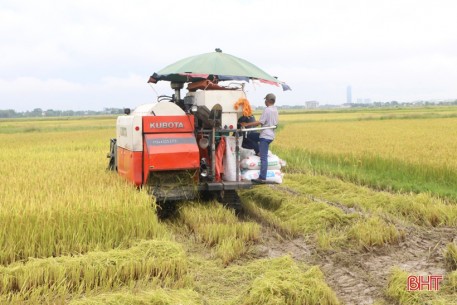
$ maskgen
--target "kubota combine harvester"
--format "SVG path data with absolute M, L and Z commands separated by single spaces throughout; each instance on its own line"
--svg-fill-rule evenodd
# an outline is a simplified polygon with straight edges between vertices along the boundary
M 217 194 L 221 199 L 239 189 L 252 187 L 251 181 L 240 181 L 240 158 L 238 137 L 242 137 L 244 130 L 237 129 L 237 122 L 242 113 L 242 108 L 235 109 L 235 104 L 239 99 L 246 98 L 243 87 L 225 88 L 217 85 L 217 81 L 236 80 L 248 81 L 254 79 L 268 83 L 281 85 L 288 90 L 287 86 L 246 61 L 224 53 L 218 49 L 213 53 L 209 53 L 184 59 L 152 75 L 149 82 L 154 83 L 161 80 L 170 81 L 174 94 L 170 96 L 159 96 L 157 102 L 140 106 L 132 111 L 126 108 L 125 115 L 118 117 L 116 127 L 116 139 L 111 139 L 109 168 L 139 186 L 149 186 L 158 202 L 196 198 L 201 193 Z M 233 165 L 234 178 L 228 179 L 221 173 L 222 157 L 220 143 L 226 143 L 222 138 L 230 135 L 236 138 L 235 151 L 236 161 Z M 187 87 L 189 92 L 181 99 L 181 92 L 185 83 L 189 83 Z

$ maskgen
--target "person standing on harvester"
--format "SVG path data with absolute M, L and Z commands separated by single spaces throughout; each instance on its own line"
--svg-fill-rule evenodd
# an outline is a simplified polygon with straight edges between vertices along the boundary
M 261 165 L 260 174 L 258 179 L 253 179 L 252 182 L 259 183 L 266 183 L 266 178 L 268 166 L 268 152 L 270 143 L 274 140 L 275 136 L 274 129 L 270 128 L 262 130 L 259 136 L 259 145 Z M 265 96 L 265 103 L 266 107 L 263 112 L 259 120 L 260 121 L 256 121 L 248 123 L 241 123 L 241 126 L 245 127 L 249 127 L 261 125 L 263 127 L 268 127 L 277 125 L 279 121 L 278 111 L 276 107 L 274 106 L 276 98 L 274 94 L 270 93 Z

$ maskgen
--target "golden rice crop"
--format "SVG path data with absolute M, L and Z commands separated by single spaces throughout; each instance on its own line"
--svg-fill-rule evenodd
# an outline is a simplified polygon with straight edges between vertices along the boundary
M 85 255 L 71 256 L 61 256 L 57 258 L 32 259 L 24 263 L 15 263 L 5 267 L 0 267 L 0 293 L 4 295 L 4 299 L 15 300 L 39 299 L 41 297 L 74 293 L 80 294 L 89 292 L 93 290 L 101 291 L 141 282 L 150 282 L 150 284 L 166 287 L 184 287 L 190 282 L 187 276 L 187 261 L 184 250 L 177 244 L 169 241 L 150 241 L 141 242 L 131 248 L 122 250 L 116 249 L 105 251 L 89 252 Z
M 361 158 L 371 156 L 402 161 L 414 164 L 435 167 L 457 171 L 457 160 L 454 156 L 457 146 L 457 118 L 443 118 L 439 119 L 397 120 L 382 120 L 339 122 L 316 122 L 285 124 L 281 134 L 274 142 L 275 147 L 285 150 L 297 148 L 312 152 L 327 154 L 348 155 Z
M 445 259 L 448 269 L 453 270 L 457 270 L 457 245 L 454 243 L 449 243 L 446 248 L 445 255 Z
M 172 238 L 165 225 L 160 224 L 155 214 L 155 202 L 146 191 L 137 189 L 114 173 L 106 171 L 106 155 L 109 145 L 108 139 L 114 135 L 114 120 L 45 120 L 0 122 L 0 257 L 0 303 L 34 304 L 49 303 L 55 304 L 71 302 L 78 304 L 178 304 L 219 304 L 253 302 L 258 298 L 272 302 L 277 299 L 295 300 L 306 299 L 318 304 L 320 299 L 333 300 L 334 294 L 314 268 L 298 266 L 289 258 L 266 260 L 255 260 L 247 264 L 230 266 L 229 262 L 246 252 L 260 237 L 260 225 L 238 219 L 233 212 L 214 202 L 206 206 L 199 204 L 189 204 L 180 211 L 179 225 L 185 224 L 199 241 L 211 249 L 217 258 L 200 261 L 200 256 L 187 253 L 175 243 L 168 240 Z M 266 276 L 273 293 L 262 288 L 268 283 L 261 280 Z M 308 288 L 295 291 L 304 282 Z
M 299 195 L 284 194 L 273 188 L 265 187 L 242 192 L 243 206 L 250 214 L 262 219 L 281 231 L 292 236 L 314 234 L 318 245 L 322 249 L 329 249 L 343 245 L 348 242 L 355 243 L 359 248 L 366 249 L 376 246 L 395 243 L 401 238 L 402 234 L 394 225 L 388 223 L 376 216 L 372 216 L 365 218 L 356 213 L 348 214 L 336 207 L 331 206 L 323 202 L 316 202 Z M 269 202 L 270 198 L 274 203 Z
M 378 216 L 374 216 L 369 218 L 358 221 L 350 228 L 348 233 L 349 237 L 354 239 L 360 248 L 368 249 L 372 247 L 378 246 L 382 246 L 388 244 L 397 243 L 403 235 L 393 224 L 389 224 Z
M 456 297 L 456 304 L 457 302 L 457 270 L 456 270 L 447 274 L 446 276 L 444 289 L 449 293 L 453 293 Z
M 279 189 L 264 187 L 242 192 L 243 205 L 248 212 L 255 217 L 261 218 L 268 223 L 281 231 L 293 236 L 310 234 L 315 236 L 317 244 L 322 249 L 330 249 L 336 246 L 342 246 L 350 242 L 354 243 L 359 247 L 364 249 L 398 242 L 403 233 L 398 230 L 394 225 L 388 223 L 376 216 L 364 217 L 356 213 L 346 213 L 342 210 L 322 202 L 313 201 L 303 196 L 292 194 L 279 194 Z M 273 205 L 268 199 L 272 199 Z
M 386 295 L 395 300 L 398 304 L 403 305 L 420 305 L 424 304 L 424 300 L 431 300 L 431 293 L 424 291 L 407 291 L 407 283 L 408 273 L 398 268 L 393 268 L 390 273 L 388 281 L 388 286 L 386 291 Z
M 316 232 L 323 229 L 329 229 L 333 227 L 338 227 L 349 223 L 357 215 L 349 215 L 336 208 L 323 203 L 313 202 L 306 198 L 294 195 L 286 194 L 282 193 L 277 189 L 266 187 L 257 187 L 257 188 L 242 192 L 243 203 L 250 200 L 256 203 L 256 205 L 264 209 L 272 211 L 282 222 L 288 226 L 291 232 L 304 234 Z M 270 198 L 276 204 L 269 202 Z M 273 210 L 272 210 L 272 204 L 275 208 Z
M 281 259 L 281 269 L 276 269 L 272 268 L 266 271 L 262 276 L 255 279 L 248 290 L 244 292 L 241 296 L 238 304 L 244 304 L 248 305 L 259 304 L 289 304 L 293 305 L 306 304 L 333 305 L 340 304 L 333 291 L 325 283 L 323 274 L 318 267 L 309 267 L 304 270 L 299 267 L 290 257 L 286 256 Z
M 388 281 L 388 286 L 386 291 L 386 295 L 400 305 L 421 305 L 425 304 L 438 305 L 456 305 L 457 303 L 456 285 L 457 281 L 457 273 L 453 272 L 445 276 L 445 280 L 441 284 L 438 291 L 428 291 L 424 290 L 420 291 L 407 291 L 407 279 L 409 275 L 408 273 L 396 267 L 391 270 Z
M 244 264 L 233 264 L 222 268 L 216 261 L 200 260 L 192 260 L 189 265 L 195 276 L 195 281 L 198 291 L 202 291 L 203 297 L 207 304 L 224 304 L 228 305 L 243 304 L 292 304 L 298 300 L 307 300 L 299 304 L 339 304 L 334 293 L 327 285 L 318 267 L 297 263 L 289 255 L 276 258 L 255 260 Z
M 45 257 L 87 252 L 94 249 L 108 249 L 120 246 L 128 247 L 137 239 L 146 239 L 165 236 L 165 229 L 159 224 L 153 208 L 154 202 L 145 191 L 139 191 L 113 173 L 106 171 L 106 153 L 108 149 L 108 140 L 113 131 L 93 130 L 89 132 L 74 131 L 68 132 L 28 133 L 0 134 L 0 203 L 0 264 L 7 264 L 30 257 Z
M 456 117 L 457 109 L 454 107 L 435 107 L 433 108 L 415 108 L 393 109 L 362 109 L 316 110 L 290 110 L 280 111 L 280 121 L 288 123 L 291 122 L 302 122 L 333 121 L 352 121 L 375 120 L 409 119 L 438 118 Z M 260 116 L 261 112 L 256 113 L 256 115 Z
M 184 223 L 195 233 L 200 240 L 210 247 L 216 247 L 216 254 L 225 264 L 237 258 L 247 250 L 246 243 L 253 242 L 259 238 L 260 232 L 260 228 L 258 224 L 251 222 L 240 222 L 233 211 L 225 208 L 220 204 L 215 202 L 211 202 L 205 205 L 195 203 L 183 206 L 180 210 L 180 220 Z
M 63 132 L 79 130 L 85 131 L 94 130 L 108 129 L 112 130 L 115 124 L 115 118 L 108 116 L 99 116 L 97 117 L 76 117 L 68 118 L 70 117 L 38 118 L 32 118 L 8 120 L 0 120 L 0 134 L 10 134 L 14 133 L 18 134 L 23 133 L 37 133 L 58 131 L 59 132 Z
M 164 289 L 155 289 L 153 290 L 141 291 L 137 293 L 133 293 L 129 291 L 103 294 L 97 296 L 78 299 L 75 299 L 69 302 L 70 305 L 114 305 L 119 304 L 142 305 L 146 304 L 155 305 L 174 305 L 178 304 L 195 305 L 205 304 L 197 292 L 187 289 L 170 290 Z

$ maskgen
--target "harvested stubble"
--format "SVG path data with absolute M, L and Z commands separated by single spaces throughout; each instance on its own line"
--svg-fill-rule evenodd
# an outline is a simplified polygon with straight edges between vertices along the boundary
M 309 194 L 314 196 L 343 204 L 348 207 L 360 208 L 366 211 L 377 213 L 389 213 L 392 217 L 397 217 L 422 226 L 453 226 L 457 225 L 457 205 L 447 204 L 442 200 L 425 193 L 419 194 L 403 194 L 378 191 L 365 187 L 342 181 L 336 178 L 332 178 L 318 175 L 294 174 L 288 174 L 285 185 L 304 194 Z
M 320 202 L 313 202 L 306 198 L 294 195 L 282 194 L 275 190 L 266 186 L 264 186 L 242 192 L 243 205 L 248 209 L 248 211 L 254 213 L 259 212 L 259 208 L 263 210 L 263 215 L 253 215 L 258 217 L 267 216 L 264 220 L 268 221 L 272 220 L 273 224 L 279 224 L 279 228 L 294 235 L 312 233 L 316 232 L 320 230 L 343 226 L 349 223 L 351 219 L 358 217 L 355 215 L 349 215 L 336 208 Z M 256 205 L 249 204 L 249 202 L 253 203 Z
M 422 291 L 407 291 L 407 283 L 408 273 L 398 268 L 393 268 L 389 276 L 388 283 L 388 287 L 386 291 L 387 296 L 393 299 L 401 305 L 422 305 L 424 298 L 430 298 L 430 293 Z
M 457 270 L 447 274 L 446 279 L 446 284 L 444 288 L 450 293 L 453 293 L 456 299 L 456 303 L 457 301 Z
M 181 221 L 187 225 L 191 231 L 193 231 L 201 241 L 210 247 L 215 247 L 216 255 L 226 264 L 236 258 L 243 254 L 247 251 L 247 244 L 254 242 L 260 237 L 260 229 L 259 225 L 253 222 L 240 222 L 233 211 L 223 207 L 222 205 L 216 202 L 212 202 L 205 205 L 197 203 L 190 203 L 182 207 L 179 212 Z
M 310 267 L 303 265 L 298 265 L 288 256 L 267 262 L 272 265 L 260 276 L 256 277 L 248 289 L 238 298 L 236 303 L 249 305 L 258 304 L 288 304 L 292 305 L 307 304 L 332 305 L 340 304 L 334 293 L 326 284 L 322 273 L 318 267 Z
M 403 232 L 400 232 L 393 224 L 389 224 L 384 220 L 376 216 L 374 216 L 356 222 L 349 230 L 348 234 L 350 239 L 354 239 L 359 248 L 369 249 L 369 248 L 378 246 L 382 246 L 386 244 L 391 244 L 396 243 L 403 237 Z
M 342 246 L 349 241 L 364 249 L 391 243 L 396 243 L 402 234 L 396 227 L 375 216 L 364 218 L 358 214 L 348 214 L 337 208 L 322 202 L 316 202 L 302 196 L 286 194 L 278 195 L 278 190 L 266 187 L 246 191 L 242 193 L 244 207 L 250 214 L 267 222 L 274 227 L 292 236 L 300 235 L 315 234 L 318 245 L 322 250 Z
M 271 259 L 260 259 L 252 261 L 246 264 L 238 265 L 233 264 L 222 268 L 216 261 L 212 261 L 196 259 L 190 260 L 190 269 L 195 278 L 195 290 L 200 292 L 206 304 L 223 304 L 227 305 L 250 304 L 296 304 L 319 305 L 335 305 L 339 303 L 334 293 L 327 285 L 318 267 L 311 267 L 295 261 L 288 255 Z
M 180 245 L 169 241 L 142 241 L 132 248 L 121 250 L 117 249 L 104 252 L 90 252 L 85 255 L 38 259 L 32 259 L 25 263 L 14 263 L 7 267 L 0 267 L 0 273 L 2 280 L 0 284 L 0 289 L 3 299 L 11 301 L 26 300 L 36 300 L 49 297 L 57 298 L 70 294 L 80 294 L 95 291 L 104 291 L 119 287 L 126 286 L 143 282 L 147 282 L 154 286 L 181 288 L 191 284 L 191 280 L 188 276 L 188 262 L 184 251 Z
M 137 293 L 123 292 L 104 294 L 87 298 L 78 299 L 70 301 L 69 305 L 97 305 L 101 304 L 116 305 L 122 305 L 126 304 L 137 305 L 143 305 L 147 304 L 152 305 L 174 305 L 178 304 L 195 305 L 204 304 L 199 294 L 192 290 L 186 289 L 173 290 L 159 289 L 148 291 L 142 291 Z
M 69 132 L 61 132 L 29 134 L 0 134 L 0 142 L 10 144 L 0 149 L 0 250 L 0 264 L 4 265 L 34 257 L 38 258 L 81 253 L 97 249 L 110 249 L 114 247 L 128 247 L 137 239 L 161 238 L 167 235 L 164 228 L 159 223 L 153 207 L 154 202 L 146 191 L 139 191 L 115 174 L 106 171 L 106 161 L 103 157 L 107 151 L 106 142 L 100 140 L 109 138 L 110 134 L 102 130 L 96 130 L 89 133 Z
M 439 291 L 407 291 L 407 279 L 409 275 L 408 273 L 398 268 L 393 268 L 390 273 L 388 281 L 388 286 L 386 291 L 386 295 L 400 305 L 422 305 L 426 304 L 435 305 L 456 305 L 457 301 L 456 286 L 452 286 L 457 282 L 457 276 L 456 272 L 451 273 L 446 276 L 445 281 L 441 283 Z
M 448 269 L 453 270 L 457 270 L 457 245 L 454 243 L 449 243 L 446 248 L 445 255 L 445 259 Z

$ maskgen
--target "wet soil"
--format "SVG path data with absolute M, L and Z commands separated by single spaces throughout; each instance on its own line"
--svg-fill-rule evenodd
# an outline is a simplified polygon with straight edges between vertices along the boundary
M 396 245 L 387 245 L 382 247 L 369 249 L 362 251 L 354 249 L 346 249 L 334 251 L 320 251 L 316 249 L 312 242 L 303 237 L 292 239 L 288 239 L 272 229 L 267 227 L 263 223 L 262 239 L 257 248 L 258 253 L 265 257 L 276 257 L 289 254 L 293 259 L 312 265 L 318 265 L 323 272 L 327 283 L 335 292 L 344 305 L 369 305 L 381 300 L 388 304 L 393 304 L 392 300 L 385 299 L 385 290 L 387 286 L 389 273 L 393 267 L 398 267 L 413 275 L 442 275 L 446 273 L 443 253 L 446 245 L 454 240 L 457 236 L 457 228 L 442 228 L 410 226 L 398 223 L 405 232 L 404 238 Z M 350 209 L 341 204 L 317 198 L 309 197 L 313 200 L 326 203 L 341 209 L 346 213 L 363 213 L 354 209 Z M 282 187 L 274 186 L 279 190 L 294 194 L 294 190 Z
M 240 221 L 256 221 L 261 227 L 261 238 L 251 249 L 248 254 L 233 263 L 241 264 L 260 258 L 274 258 L 289 255 L 298 262 L 319 266 L 325 277 L 327 283 L 336 294 L 342 304 L 351 305 L 368 305 L 373 304 L 377 301 L 384 301 L 384 304 L 396 304 L 385 297 L 385 291 L 387 287 L 389 273 L 393 267 L 398 267 L 413 275 L 442 275 L 446 273 L 443 253 L 446 245 L 457 238 L 457 228 L 448 228 L 420 227 L 399 222 L 394 224 L 405 232 L 404 238 L 397 244 L 363 250 L 353 249 L 343 249 L 331 251 L 323 251 L 316 248 L 314 241 L 305 237 L 289 238 L 283 233 L 270 226 L 261 219 L 254 219 L 240 211 L 238 215 Z M 168 224 L 172 230 L 177 241 L 185 245 L 190 255 L 198 255 L 206 259 L 212 259 L 207 248 L 193 238 L 195 237 L 179 225 L 168 220 Z M 358 213 L 368 217 L 366 212 L 347 207 L 340 203 L 328 201 L 322 198 L 316 198 L 309 196 L 311 200 L 323 202 L 341 209 L 346 213 Z M 272 186 L 283 192 L 287 192 L 295 194 L 295 190 L 279 186 Z

